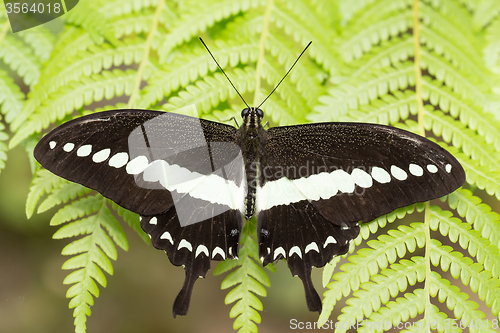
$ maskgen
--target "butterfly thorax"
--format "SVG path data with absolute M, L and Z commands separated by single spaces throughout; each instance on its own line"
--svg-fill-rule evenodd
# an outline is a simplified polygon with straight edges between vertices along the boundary
M 265 130 L 262 126 L 261 122 L 263 115 L 262 110 L 255 108 L 245 108 L 242 112 L 242 117 L 244 122 L 238 130 L 238 143 L 241 149 L 244 162 L 247 186 L 244 207 L 245 218 L 248 220 L 255 214 L 256 191 L 258 184 L 258 178 L 260 162 L 260 156 L 263 150 L 262 148 L 266 137 Z

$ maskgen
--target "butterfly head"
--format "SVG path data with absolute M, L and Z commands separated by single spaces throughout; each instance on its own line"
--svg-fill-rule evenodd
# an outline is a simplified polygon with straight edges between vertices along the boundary
M 242 110 L 241 115 L 243 119 L 245 124 L 248 126 L 257 126 L 258 123 L 259 125 L 264 115 L 264 113 L 261 109 L 253 107 L 249 107 Z

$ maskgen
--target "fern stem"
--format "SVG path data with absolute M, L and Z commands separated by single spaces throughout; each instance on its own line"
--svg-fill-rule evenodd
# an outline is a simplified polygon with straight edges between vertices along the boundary
M 422 83 L 421 60 L 420 30 L 419 11 L 419 0 L 413 0 L 413 38 L 415 50 L 414 54 L 415 82 L 415 88 L 418 111 L 418 126 L 420 135 L 425 136 L 424 119 L 424 109 L 422 95 Z M 428 200 L 425 204 L 424 215 L 425 250 L 425 266 L 426 270 L 425 289 L 425 296 L 424 325 L 426 332 L 430 332 L 430 324 L 429 317 L 432 312 L 430 297 L 430 287 L 431 265 L 430 259 L 431 251 L 430 245 L 431 241 L 430 230 L 430 204 Z
M 147 37 L 146 42 L 144 46 L 144 53 L 138 68 L 134 86 L 127 105 L 128 108 L 133 108 L 135 105 L 135 101 L 139 93 L 140 87 L 142 80 L 145 67 L 148 62 L 150 50 L 152 46 L 152 41 L 156 32 L 158 28 L 158 24 L 164 3 L 164 0 L 159 0 L 153 19 L 152 25 Z
M 253 105 L 256 106 L 260 104 L 259 97 L 260 88 L 261 84 L 261 73 L 264 60 L 265 42 L 268 34 L 269 28 L 270 15 L 272 11 L 274 0 L 269 0 L 267 4 L 266 11 L 263 20 L 263 26 L 259 44 L 259 51 L 256 69 L 256 81 L 254 93 L 254 98 Z
M 414 0 L 413 5 L 413 38 L 415 50 L 414 55 L 414 67 L 416 76 L 415 81 L 416 98 L 418 107 L 418 126 L 420 135 L 425 136 L 424 121 L 424 112 L 422 96 L 422 83 L 421 60 L 420 30 L 419 11 L 419 0 Z
M 430 332 L 430 324 L 429 318 L 432 311 L 430 296 L 430 288 L 431 266 L 431 258 L 430 260 L 431 252 L 430 254 L 431 249 L 430 222 L 430 205 L 429 201 L 425 202 L 424 217 L 424 221 L 425 245 L 425 259 L 426 277 L 424 286 L 426 301 L 425 299 L 424 322 L 424 327 L 426 328 L 426 332 Z

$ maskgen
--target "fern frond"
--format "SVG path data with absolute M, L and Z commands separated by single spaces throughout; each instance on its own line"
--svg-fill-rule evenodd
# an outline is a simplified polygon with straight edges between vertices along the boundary
M 419 314 L 424 313 L 425 303 L 425 291 L 422 289 L 416 289 L 411 293 L 405 293 L 403 297 L 399 297 L 394 300 L 387 303 L 385 307 L 381 307 L 378 312 L 373 312 L 369 319 L 373 323 L 382 323 L 386 324 L 385 330 L 383 327 L 371 327 L 368 325 L 363 325 L 358 331 L 363 333 L 372 332 L 382 332 L 401 323 L 407 322 L 410 318 L 414 318 Z M 421 323 L 417 322 L 413 325 L 422 325 Z M 387 318 L 391 318 L 389 323 Z
M 58 225 L 68 222 L 55 233 L 53 237 L 57 239 L 87 235 L 67 245 L 62 251 L 62 255 L 72 255 L 63 265 L 62 269 L 75 270 L 66 277 L 64 284 L 72 285 L 68 290 L 66 296 L 71 299 L 69 306 L 74 309 L 76 333 L 86 332 L 86 319 L 90 314 L 90 307 L 94 303 L 93 298 L 99 296 L 99 291 L 96 281 L 105 288 L 107 283 L 103 270 L 109 274 L 113 274 L 113 269 L 110 259 L 117 260 L 117 253 L 115 243 L 124 250 L 128 250 L 128 244 L 123 230 L 111 213 L 107 205 L 107 200 L 100 195 L 95 195 L 74 202 L 58 211 L 51 220 L 51 225 Z M 85 214 L 90 216 L 84 218 Z
M 54 48 L 53 55 L 47 64 L 46 69 L 49 73 L 50 72 L 61 63 L 70 63 L 72 58 L 79 53 L 87 50 L 91 47 L 101 45 L 104 41 L 104 37 L 92 36 L 83 29 L 76 27 L 67 27 L 60 35 Z
M 427 323 L 430 323 L 431 328 L 439 332 L 454 333 L 462 332 L 462 330 L 458 328 L 452 328 L 451 321 L 444 312 L 439 312 L 439 308 L 431 304 L 430 311 L 426 311 L 425 315 L 428 319 Z M 425 329 L 425 325 L 422 319 L 415 322 L 406 321 L 410 318 L 404 315 L 404 318 L 408 318 L 403 322 L 398 315 L 388 324 L 387 323 L 386 328 L 390 328 L 391 324 L 394 329 L 399 328 L 406 329 L 400 332 L 413 332 L 418 333 Z M 413 293 L 417 295 L 418 302 L 417 308 L 423 305 L 423 289 L 418 289 Z M 374 330 L 370 330 L 366 324 L 359 329 L 360 333 L 374 332 Z M 388 317 L 381 316 L 380 313 L 375 313 L 373 322 L 377 322 L 377 320 L 386 318 Z M 375 332 L 383 332 L 383 329 L 376 329 Z M 383 313 L 390 315 L 390 310 Z M 395 306 L 391 307 L 395 310 Z M 446 322 L 447 319 L 450 322 Z
M 440 111 L 434 110 L 430 107 L 425 107 L 425 116 L 424 125 L 425 129 L 433 132 L 436 136 L 440 137 L 442 136 L 444 141 L 448 142 L 452 142 L 454 146 L 462 149 L 465 154 L 476 160 L 482 165 L 488 167 L 491 172 L 500 172 L 500 154 L 490 145 L 486 144 L 485 139 L 478 135 L 473 131 L 467 128 L 460 122 L 453 119 L 452 117 L 445 115 Z
M 26 205 L 26 214 L 29 219 L 31 217 L 41 197 L 46 194 L 51 193 L 54 188 L 58 188 L 66 181 L 44 169 L 40 169 L 36 171 L 29 190 Z
M 43 83 L 43 89 L 50 93 L 55 91 L 62 86 L 66 85 L 72 81 L 79 81 L 83 77 L 88 77 L 94 74 L 100 73 L 104 70 L 108 70 L 113 67 L 128 66 L 134 63 L 138 63 L 142 57 L 144 45 L 142 39 L 135 39 L 131 40 L 126 40 L 124 44 L 121 42 L 111 48 L 107 43 L 100 46 L 90 46 L 87 51 L 80 52 L 77 56 L 72 58 L 69 62 L 61 62 L 54 70 L 55 76 L 51 73 L 47 73 L 51 80 Z
M 13 80 L 6 71 L 0 69 L 0 113 L 5 115 L 5 121 L 10 124 L 20 113 L 23 106 L 23 101 L 25 97 L 18 85 L 15 84 Z
M 104 204 L 98 194 L 93 196 L 86 197 L 71 203 L 58 210 L 58 211 L 52 218 L 49 225 L 57 226 L 93 213 L 99 210 Z M 80 235 L 80 232 L 74 233 L 75 228 L 75 223 L 64 226 L 56 232 L 55 236 L 63 238 L 72 237 Z M 87 226 L 89 225 L 78 221 L 80 225 Z
M 355 15 L 359 15 L 359 12 L 366 8 L 367 7 L 373 4 L 376 4 L 376 0 L 360 0 L 355 2 L 347 0 L 340 0 L 339 3 L 339 10 L 341 14 L 342 12 L 342 17 L 347 21 L 351 21 Z
M 118 215 L 122 217 L 125 222 L 139 235 L 146 244 L 151 244 L 151 240 L 146 233 L 142 230 L 141 225 L 141 223 L 139 219 L 139 215 L 123 208 L 119 206 L 115 203 L 113 201 L 112 205 L 113 209 Z
M 487 36 L 488 40 L 488 44 L 484 49 L 483 56 L 488 67 L 492 68 L 492 72 L 498 73 L 498 65 L 500 57 L 500 40 L 499 35 L 500 37 L 500 22 L 496 21 L 488 30 L 488 34 Z
M 473 20 L 474 25 L 477 29 L 486 26 L 492 22 L 494 18 L 500 14 L 500 7 L 497 1 L 491 0 L 484 1 L 479 1 L 475 10 Z
M 385 18 L 378 20 L 375 24 L 371 24 L 369 29 L 366 29 L 367 23 L 363 23 L 362 25 L 353 25 L 354 29 L 351 31 L 347 31 L 342 38 L 340 52 L 345 62 L 349 63 L 355 59 L 359 59 L 365 53 L 370 51 L 374 45 L 405 32 L 413 26 L 413 19 L 411 11 L 395 11 L 388 13 L 384 13 Z
M 420 14 L 424 26 L 431 29 L 435 33 L 446 36 L 450 43 L 455 45 L 459 49 L 471 60 L 481 59 L 480 54 L 476 52 L 480 47 L 478 38 L 472 33 L 470 29 L 463 29 L 464 26 L 469 26 L 473 23 L 470 15 L 463 15 L 464 9 L 457 6 L 455 1 L 449 1 L 449 4 L 443 6 L 443 2 L 438 6 L 440 10 L 436 10 L 432 2 L 427 5 L 425 1 L 422 1 L 421 5 L 419 6 Z M 463 21 L 456 21 L 459 15 L 462 17 Z M 448 14 L 450 10 L 454 14 L 452 15 Z
M 340 1 L 333 3 L 328 0 L 313 0 L 315 13 L 318 19 L 322 21 L 322 23 L 330 29 L 334 28 L 333 29 L 334 31 L 338 31 L 340 24 L 340 19 L 341 15 L 340 14 L 339 5 Z
M 481 166 L 477 161 L 471 159 L 466 157 L 465 154 L 458 154 L 458 159 L 466 171 L 466 179 L 467 183 L 476 185 L 480 189 L 485 190 L 487 194 L 496 196 L 497 199 L 500 199 L 500 173 L 490 171 L 488 167 Z
M 111 22 L 108 21 L 107 17 L 100 12 L 102 1 L 98 1 L 80 0 L 77 6 L 65 14 L 65 20 L 69 23 L 84 29 L 93 37 L 101 36 L 112 43 L 116 42 L 114 35 L 114 28 Z
M 99 1 L 99 11 L 104 15 L 109 18 L 116 17 L 120 17 L 131 14 L 131 13 L 138 14 L 142 13 L 146 9 L 156 6 L 159 0 L 113 0 L 111 1 Z
M 479 306 L 476 302 L 469 300 L 469 296 L 463 292 L 455 285 L 451 285 L 450 281 L 441 277 L 437 272 L 433 271 L 430 276 L 427 277 L 430 283 L 430 293 L 432 297 L 438 297 L 439 302 L 443 303 L 446 302 L 447 307 L 453 310 L 454 316 L 459 320 L 461 319 L 468 324 L 471 320 L 475 321 L 484 319 L 485 315 L 482 311 L 476 310 Z
M 309 41 L 313 41 L 313 42 L 319 38 L 313 31 L 307 30 L 305 26 L 301 22 L 296 20 L 297 19 L 276 7 L 274 8 L 270 19 L 278 28 L 284 29 L 285 33 L 293 37 L 294 41 L 302 45 L 306 45 Z M 317 62 L 329 73 L 334 73 L 338 71 L 339 66 L 337 57 L 335 56 L 336 52 L 329 46 L 330 42 L 324 44 L 320 42 L 316 42 L 317 47 L 312 48 L 310 55 Z
M 460 189 L 448 195 L 448 203 L 452 209 L 456 209 L 459 215 L 465 218 L 467 222 L 473 225 L 474 229 L 481 233 L 481 236 L 489 240 L 491 244 L 496 245 L 500 250 L 500 215 L 492 210 L 490 206 L 484 203 L 481 203 L 482 200 L 478 197 L 473 195 L 471 191 L 464 189 Z
M 320 97 L 321 104 L 314 109 L 315 112 L 309 115 L 308 119 L 312 121 L 323 121 L 327 120 L 332 121 L 338 119 L 339 116 L 346 114 L 349 109 L 355 109 L 362 105 L 366 105 L 371 101 L 376 99 L 380 96 L 400 90 L 404 90 L 410 85 L 414 85 L 414 69 L 412 63 L 405 63 L 394 68 L 389 67 L 380 69 L 373 72 L 373 74 L 366 74 L 361 77 L 356 79 L 354 83 L 343 83 L 340 87 L 329 90 L 328 95 Z
M 449 112 L 452 117 L 458 117 L 463 124 L 468 126 L 471 130 L 476 131 L 481 135 L 488 144 L 492 144 L 496 151 L 500 151 L 500 133 L 497 128 L 500 128 L 500 122 L 491 119 L 491 115 L 485 114 L 480 108 L 466 100 L 461 99 L 448 88 L 435 81 L 429 81 L 424 79 L 422 86 L 422 94 L 424 99 L 430 101 L 431 105 L 438 106 L 443 112 Z
M 56 37 L 51 31 L 47 29 L 42 26 L 37 26 L 37 27 L 29 29 L 29 31 L 26 30 L 18 32 L 19 35 L 23 40 L 26 44 L 30 46 L 37 58 L 39 58 L 41 63 L 45 62 L 49 59 L 54 47 L 54 45 L 56 42 Z
M 204 2 L 202 7 L 199 2 L 194 2 L 192 6 L 185 6 L 189 8 L 174 24 L 171 28 L 163 43 L 158 50 L 161 63 L 165 62 L 166 58 L 176 46 L 191 39 L 196 36 L 198 36 L 200 31 L 205 31 L 217 22 L 244 11 L 261 6 L 264 1 L 235 0 L 221 0 L 223 1 Z
M 275 91 L 286 104 L 286 111 L 292 113 L 294 118 L 298 118 L 299 122 L 304 122 L 306 118 L 303 118 L 304 112 L 310 110 L 313 105 L 312 101 L 308 102 L 296 88 L 292 81 L 284 81 L 280 84 L 283 85 L 284 89 Z M 279 81 L 283 75 L 284 70 L 280 70 L 280 66 L 270 59 L 267 59 L 263 61 L 261 76 L 270 86 L 274 83 Z M 266 96 L 265 94 L 261 96 Z
M 286 11 L 287 16 L 294 18 L 303 23 L 303 29 L 308 31 L 317 37 L 318 42 L 325 42 L 327 46 L 335 35 L 329 25 L 322 20 L 318 19 L 319 13 L 315 11 L 315 7 L 311 5 L 310 1 L 299 0 L 291 2 L 290 1 L 276 2 L 273 9 L 278 9 L 284 12 Z M 289 33 L 289 35 L 293 35 L 293 33 Z
M 431 261 L 434 266 L 440 266 L 445 272 L 449 270 L 451 275 L 456 279 L 460 278 L 464 285 L 470 285 L 471 290 L 478 295 L 480 299 L 486 303 L 488 307 L 499 308 L 499 301 L 496 291 L 499 291 L 500 281 L 492 276 L 490 272 L 484 269 L 483 265 L 479 263 L 474 263 L 472 259 L 465 257 L 459 252 L 455 251 L 449 246 L 444 246 L 437 240 L 433 239 L 430 246 L 431 250 Z
M 329 73 L 333 73 L 337 71 L 339 67 L 338 51 L 332 45 L 331 41 L 336 39 L 336 33 L 324 21 L 319 18 L 320 15 L 312 10 L 310 4 L 306 1 L 294 1 L 292 2 L 286 1 L 284 2 L 276 2 L 270 18 L 274 23 L 296 42 L 305 46 L 309 41 L 313 41 L 315 47 L 309 51 L 310 56 L 318 62 Z
M 181 91 L 178 96 L 173 97 L 169 99 L 169 103 L 163 106 L 167 110 L 173 110 L 191 104 L 195 104 L 198 110 L 203 113 L 207 112 L 220 103 L 236 96 L 236 93 L 232 87 L 227 85 L 227 79 L 221 74 L 217 73 L 212 77 L 208 76 L 203 80 L 197 81 L 195 85 L 190 85 L 186 87 L 185 91 Z M 242 70 L 238 68 L 233 71 L 230 71 L 226 74 L 231 77 L 231 80 L 241 94 L 249 91 L 255 82 L 255 69 L 247 67 Z
M 426 87 L 431 83 L 435 88 L 441 88 L 445 95 L 453 95 L 448 99 L 464 105 L 466 100 L 470 100 L 482 106 L 488 101 L 489 87 L 479 77 L 461 71 L 457 71 L 455 67 L 445 58 L 431 50 L 423 49 L 421 54 L 422 58 L 421 64 L 423 69 L 427 70 L 441 84 L 435 82 L 430 80 L 426 77 L 423 83 Z M 451 94 L 451 90 L 456 94 Z M 459 95 L 462 99 L 458 98 Z
M 69 113 L 86 105 L 105 99 L 111 99 L 116 96 L 120 96 L 124 94 L 130 95 L 135 78 L 135 71 L 131 70 L 122 71 L 115 68 L 113 71 L 104 71 L 100 74 L 95 74 L 90 78 L 86 77 L 82 79 L 83 83 L 79 82 L 74 82 L 67 86 L 61 88 L 58 92 L 53 94 L 51 99 L 45 101 L 44 105 L 31 115 L 30 119 L 21 127 L 12 139 L 10 143 L 10 147 L 14 147 L 31 135 L 42 130 L 58 119 L 62 119 Z
M 467 73 L 473 73 L 485 82 L 491 83 L 492 78 L 487 73 L 483 66 L 480 62 L 480 58 L 471 57 L 463 52 L 460 45 L 455 45 L 447 36 L 443 36 L 422 24 L 421 33 L 422 44 L 426 46 L 430 50 L 432 50 L 446 59 L 456 67 L 461 69 Z
M 233 326 L 234 329 L 241 333 L 258 331 L 256 324 L 261 323 L 261 318 L 258 312 L 263 310 L 262 304 L 257 296 L 265 297 L 267 293 L 264 286 L 270 287 L 270 282 L 268 277 L 263 268 L 255 262 L 259 260 L 257 255 L 258 251 L 258 246 L 255 240 L 255 224 L 248 222 L 244 225 L 241 235 L 238 261 L 228 260 L 220 263 L 214 271 L 214 275 L 218 275 L 231 270 L 236 267 L 236 270 L 226 276 L 221 285 L 221 289 L 233 288 L 227 295 L 225 299 L 226 305 L 235 302 L 230 312 L 230 317 L 235 319 Z
M 154 16 L 154 10 L 144 10 L 144 13 L 136 13 L 119 17 L 119 19 L 112 21 L 115 28 L 115 38 L 119 39 L 125 36 L 132 35 L 136 35 L 142 33 L 148 32 L 151 26 L 152 21 Z
M 486 238 L 482 238 L 480 232 L 476 230 L 470 230 L 470 225 L 461 221 L 460 219 L 452 217 L 452 213 L 448 211 L 444 211 L 440 208 L 432 205 L 430 215 L 430 226 L 432 230 L 438 230 L 444 236 L 448 236 L 452 242 L 456 243 L 458 241 L 460 246 L 468 251 L 471 256 L 476 258 L 476 259 L 480 264 L 484 265 L 485 269 L 491 272 L 493 276 L 498 277 L 500 276 L 500 256 L 498 246 L 494 245 Z M 467 281 L 462 281 L 466 284 L 467 284 Z
M 25 118 L 34 112 L 36 108 L 43 104 L 57 91 L 74 81 L 81 81 L 82 78 L 86 78 L 94 74 L 101 73 L 104 69 L 108 69 L 124 65 L 129 65 L 134 62 L 139 62 L 142 56 L 143 44 L 141 40 L 133 40 L 126 43 L 121 43 L 113 48 L 104 44 L 100 46 L 90 45 L 87 51 L 82 51 L 73 57 L 60 61 L 56 66 L 52 66 L 50 70 L 43 70 L 45 75 L 42 79 L 30 92 L 28 101 L 23 111 L 23 118 Z
M 401 62 L 409 61 L 414 54 L 413 38 L 409 36 L 405 36 L 400 38 L 398 36 L 387 41 L 382 41 L 380 45 L 374 45 L 372 49 L 362 57 L 351 62 L 345 70 L 348 77 L 358 77 L 374 69 L 382 68 L 396 65 Z
M 82 196 L 85 194 L 90 192 L 90 189 L 86 188 L 79 184 L 67 181 L 61 181 L 57 187 L 53 187 L 50 191 L 50 193 L 40 204 L 37 210 L 37 213 L 41 213 L 46 211 L 56 206 Z
M 345 255 L 343 256 L 336 256 L 328 263 L 324 266 L 322 274 L 322 286 L 325 288 L 331 280 L 334 273 L 334 271 L 337 266 L 337 265 Z M 351 253 L 350 249 L 348 253 Z
M 289 75 L 290 81 L 296 85 L 296 89 L 303 97 L 309 105 L 316 102 L 319 97 L 325 93 L 324 89 L 319 78 L 314 76 L 317 70 L 307 61 L 303 61 L 299 67 L 294 69 Z M 273 34 L 271 31 L 267 37 L 266 48 L 279 63 L 284 68 L 288 68 L 296 58 L 296 54 L 292 45 L 284 41 L 281 36 Z
M 295 114 L 288 112 L 286 102 L 280 99 L 273 99 L 271 98 L 266 101 L 266 112 L 272 119 L 273 123 L 281 125 L 288 125 L 297 124 L 301 122 L 297 119 Z M 260 95 L 265 96 L 268 91 L 261 88 Z M 300 115 L 301 119 L 304 116 Z
M 81 52 L 83 52 L 93 46 L 101 44 L 105 40 L 101 37 L 95 37 L 91 38 L 90 35 L 83 30 L 73 27 L 66 30 L 60 35 L 57 43 L 54 48 L 53 54 L 51 58 L 45 65 L 42 72 L 43 81 L 50 81 L 50 76 L 59 73 L 57 68 L 60 63 L 69 63 Z M 11 126 L 13 130 L 17 131 L 41 105 L 44 100 L 48 98 L 48 97 L 41 88 L 35 85 L 28 95 L 28 99 L 25 104 L 20 115 L 12 122 Z M 53 73 L 47 77 L 46 77 L 45 73 Z
M 411 214 L 415 212 L 422 212 L 424 208 L 423 203 L 416 203 L 418 204 L 411 205 L 404 207 L 399 208 L 390 213 L 377 218 L 371 223 L 365 223 L 360 226 L 360 233 L 358 237 L 352 241 L 355 243 L 353 244 L 360 245 L 362 241 L 368 239 L 370 235 L 376 233 L 380 228 L 384 228 L 388 223 L 392 223 L 397 219 L 402 219 L 406 216 Z
M 388 264 L 395 262 L 398 257 L 403 257 L 406 253 L 406 249 L 411 252 L 415 252 L 416 246 L 423 247 L 425 243 L 424 227 L 422 223 L 413 223 L 409 226 L 400 225 L 397 230 L 389 230 L 387 235 L 382 235 L 376 240 L 368 242 L 369 249 L 360 249 L 356 255 L 352 255 L 347 259 L 351 262 L 345 264 L 340 267 L 341 271 L 333 275 L 332 279 L 334 280 L 327 285 L 328 290 L 324 293 L 323 308 L 322 312 L 319 318 L 320 322 L 327 319 L 333 309 L 336 302 L 343 296 L 347 296 L 353 291 L 359 290 L 360 284 L 368 281 L 371 277 L 378 273 L 379 268 L 386 268 Z
M 358 109 L 350 109 L 347 114 L 347 115 L 339 117 L 340 121 L 353 121 L 386 124 L 395 124 L 402 119 L 406 119 L 411 115 L 417 115 L 417 101 L 413 92 L 408 90 L 404 92 L 396 91 L 392 94 L 385 95 L 367 105 L 360 106 Z
M 213 72 L 217 70 L 217 66 L 211 59 L 210 55 L 200 47 L 193 52 L 188 53 L 177 59 L 168 66 L 168 70 L 161 70 L 154 74 L 152 78 L 148 80 L 149 85 L 145 87 L 144 91 L 141 96 L 141 102 L 138 104 L 142 107 L 148 107 L 153 105 L 181 87 L 186 87 L 189 83 L 194 81 L 200 77 L 207 75 L 208 72 Z M 224 68 L 237 66 L 240 62 L 243 64 L 256 61 L 258 48 L 256 43 L 236 44 L 231 44 L 219 42 L 215 42 L 215 47 L 213 53 L 220 65 Z
M 469 28 L 469 24 L 472 24 L 473 18 L 470 13 L 471 11 L 475 11 L 477 6 L 474 2 L 477 0 L 467 1 L 462 0 L 454 1 L 433 0 L 424 4 L 426 6 L 432 7 L 434 11 L 438 13 L 442 16 L 444 15 L 446 20 L 450 22 L 454 29 L 459 31 L 463 34 L 467 36 L 468 40 L 475 44 L 474 39 L 479 39 L 480 37 L 474 34 L 474 30 Z M 481 49 L 479 44 L 477 49 L 477 50 Z M 467 25 L 463 23 L 467 21 Z M 449 32 L 445 31 L 446 35 Z
M 342 309 L 342 313 L 337 319 L 338 322 L 356 322 L 366 317 L 370 317 L 372 313 L 378 311 L 382 304 L 387 304 L 391 297 L 395 297 L 401 292 L 407 291 L 408 285 L 414 285 L 425 280 L 425 263 L 423 257 L 413 257 L 412 260 L 402 260 L 396 264 L 392 264 L 390 269 L 383 269 L 379 274 L 372 276 L 371 280 L 361 284 L 359 289 L 353 292 L 353 296 L 346 301 L 347 305 Z M 343 329 L 338 332 L 345 332 Z
M 360 227 L 360 234 L 350 245 L 348 254 L 336 257 L 323 268 L 323 284 L 328 287 L 320 320 L 327 319 L 341 298 L 348 298 L 337 322 L 364 321 L 358 332 L 381 332 L 385 330 L 365 325 L 370 322 L 403 323 L 414 317 L 415 324 L 436 323 L 438 332 L 457 332 L 461 329 L 445 328 L 446 320 L 479 320 L 485 316 L 465 294 L 480 301 L 494 316 L 500 312 L 500 219 L 494 201 L 500 198 L 500 119 L 498 115 L 498 74 L 500 70 L 500 7 L 497 0 L 321 0 L 267 1 L 236 0 L 178 1 L 149 0 L 84 0 L 68 14 L 62 33 L 56 38 L 49 32 L 38 39 L 26 32 L 9 34 L 7 14 L 0 10 L 0 60 L 13 70 L 0 71 L 0 112 L 13 135 L 10 148 L 20 143 L 29 152 L 43 131 L 63 120 L 97 111 L 130 107 L 124 101 L 130 96 L 128 104 L 151 109 L 173 109 L 195 103 L 203 118 L 222 121 L 238 115 L 244 106 L 196 38 L 203 35 L 218 61 L 243 95 L 267 96 L 295 59 L 302 46 L 312 40 L 312 46 L 265 106 L 264 112 L 272 124 L 287 125 L 315 121 L 347 121 L 389 124 L 418 132 L 419 125 L 432 132 L 441 146 L 454 155 L 465 168 L 469 190 L 461 189 L 442 199 L 441 207 L 426 208 L 426 222 L 398 226 L 389 224 L 428 207 L 421 203 L 400 208 Z M 71 256 L 63 268 L 76 270 L 65 278 L 78 332 L 84 333 L 87 316 L 101 286 L 107 283 L 105 274 L 114 272 L 110 261 L 118 256 L 116 246 L 128 248 L 124 232 L 114 216 L 120 217 L 149 244 L 149 237 L 141 230 L 138 216 L 75 184 L 66 182 L 44 170 L 35 170 L 26 207 L 27 216 L 62 205 L 50 223 L 61 227 L 53 237 L 73 240 L 62 252 Z M 254 222 L 248 222 L 241 236 L 240 259 L 220 263 L 214 274 L 228 273 L 221 287 L 230 290 L 226 298 L 236 331 L 256 332 L 269 279 L 259 263 Z M 7 132 L 0 123 L 0 170 L 5 159 Z M 13 78 L 18 73 L 28 85 L 27 98 Z M 437 232 L 452 245 L 448 247 L 426 237 Z M 429 272 L 430 268 L 450 273 L 453 279 Z M 416 116 L 420 100 L 427 106 L 423 115 Z M 427 246 L 425 255 L 415 256 L 423 246 Z M 414 289 L 416 284 L 425 281 L 425 289 Z M 415 325 L 406 332 L 422 332 Z M 356 248 L 367 240 L 367 248 Z M 443 303 L 455 313 L 445 311 Z M 114 100 L 99 104 L 104 98 Z
M 0 58 L 14 71 L 23 78 L 24 83 L 29 86 L 32 86 L 37 83 L 40 77 L 40 68 L 41 66 L 39 62 L 31 52 L 31 50 L 22 42 L 10 35 L 6 35 L 4 40 L 0 49 Z

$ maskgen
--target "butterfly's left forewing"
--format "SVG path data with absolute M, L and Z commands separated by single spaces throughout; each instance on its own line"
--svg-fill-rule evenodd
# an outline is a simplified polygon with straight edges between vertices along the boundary
M 89 115 L 70 121 L 55 129 L 40 140 L 34 151 L 35 158 L 48 170 L 64 178 L 94 189 L 123 207 L 141 215 L 141 227 L 150 235 L 154 246 L 165 251 L 173 264 L 185 266 L 186 280 L 174 304 L 173 314 L 187 314 L 192 287 L 198 277 L 204 277 L 210 266 L 210 261 L 236 257 L 241 227 L 241 214 L 245 189 L 244 168 L 240 149 L 235 142 L 235 127 L 177 114 L 144 110 L 116 110 Z

